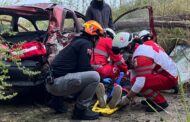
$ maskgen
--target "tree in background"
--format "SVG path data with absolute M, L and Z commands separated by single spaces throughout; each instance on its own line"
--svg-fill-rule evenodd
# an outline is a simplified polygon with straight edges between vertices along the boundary
M 64 2 L 61 0 L 51 0 L 52 3 L 56 3 L 61 4 Z
M 16 0 L 13 2 L 9 0 L 0 0 L 0 6 L 5 6 L 14 4 L 19 2 L 23 0 Z

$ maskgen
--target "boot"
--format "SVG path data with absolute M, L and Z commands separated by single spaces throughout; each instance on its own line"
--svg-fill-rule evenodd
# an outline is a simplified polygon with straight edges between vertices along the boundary
M 48 106 L 56 111 L 57 114 L 65 113 L 69 110 L 68 109 L 67 107 L 64 103 L 63 97 L 53 96 L 53 98 L 48 102 Z
M 179 86 L 177 85 L 168 90 L 161 90 L 164 92 L 171 94 L 178 94 L 179 90 Z
M 169 106 L 167 102 L 163 102 L 163 103 L 155 104 L 152 106 L 154 109 L 156 109 L 154 110 L 149 106 L 146 107 L 146 112 L 156 112 L 157 111 L 158 112 L 164 111 L 165 108 L 167 108 Z M 155 110 L 156 110 L 156 111 Z
M 179 90 L 179 86 L 177 85 L 172 88 L 174 91 L 173 93 L 176 94 L 178 94 Z
M 105 93 L 105 88 L 103 84 L 104 83 L 99 83 L 96 91 L 96 95 L 99 102 L 99 106 L 102 108 L 105 108 L 106 107 L 107 95 Z
M 119 103 L 121 98 L 122 92 L 122 88 L 119 84 L 118 86 L 115 86 L 114 89 L 112 97 L 109 103 L 108 104 L 111 109 L 116 107 Z
M 89 108 L 84 109 L 80 108 L 75 105 L 74 111 L 73 112 L 72 119 L 79 120 L 94 120 L 99 118 L 99 113 L 94 112 Z

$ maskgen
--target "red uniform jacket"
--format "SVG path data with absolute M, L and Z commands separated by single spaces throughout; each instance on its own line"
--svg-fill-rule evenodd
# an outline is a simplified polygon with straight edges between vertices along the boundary
M 126 72 L 127 70 L 127 66 L 122 56 L 123 55 L 117 54 L 119 55 L 115 55 L 112 51 L 112 40 L 109 38 L 100 38 L 100 40 L 98 42 L 94 51 L 94 55 L 92 55 L 91 62 L 91 64 L 96 65 L 104 65 L 110 63 L 108 60 L 109 57 L 113 63 L 118 66 L 118 67 L 121 71 Z

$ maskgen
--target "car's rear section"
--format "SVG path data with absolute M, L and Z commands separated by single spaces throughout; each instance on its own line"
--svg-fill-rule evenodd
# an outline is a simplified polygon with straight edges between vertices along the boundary
M 2 26 L 1 32 L 1 36 L 5 42 L 5 44 L 9 45 L 10 50 L 13 50 L 14 45 L 22 45 L 22 43 L 28 43 L 26 42 L 36 41 L 45 45 L 45 41 L 47 38 L 48 29 L 49 23 L 50 13 L 43 8 L 34 7 L 20 6 L 13 6 L 11 7 L 4 7 L 0 8 L 0 26 Z M 38 86 L 43 84 L 44 80 L 41 74 L 42 73 L 40 73 L 36 75 L 28 75 L 25 73 L 23 73 L 27 71 L 21 70 L 22 67 L 28 71 L 41 72 L 42 66 L 46 63 L 44 59 L 46 56 L 44 53 L 44 55 L 33 57 L 28 58 L 21 60 L 21 64 L 19 69 L 15 62 L 14 64 L 10 59 L 8 59 L 4 60 L 5 64 L 9 65 L 9 70 L 8 75 L 11 77 L 5 81 L 7 82 L 18 88 L 20 87 L 28 89 L 29 87 L 33 87 Z M 23 89 L 18 89 L 18 91 L 22 90 Z
M 40 72 L 36 75 L 27 75 L 14 63 L 10 60 L 5 60 L 4 62 L 9 65 L 9 74 L 10 78 L 5 81 L 13 85 L 13 89 L 20 93 L 26 93 L 26 94 L 32 90 L 37 91 L 38 88 L 42 90 L 44 86 L 45 78 L 42 73 L 45 65 L 47 65 L 48 58 L 51 56 L 51 53 L 55 53 L 54 50 L 58 51 L 58 47 L 62 46 L 73 38 L 75 34 L 79 33 L 81 29 L 81 25 L 84 21 L 83 16 L 78 13 L 63 7 L 63 6 L 55 4 L 49 4 L 43 3 L 41 4 L 30 5 L 12 6 L 0 7 L 0 36 L 4 39 L 6 44 L 10 44 L 9 45 L 10 50 L 12 50 L 14 46 L 19 44 L 21 45 L 28 42 L 36 41 L 42 44 L 46 47 L 47 53 L 43 55 L 28 57 L 30 58 L 21 59 L 21 63 L 20 67 L 25 67 L 25 69 L 36 72 Z M 42 92 L 37 92 L 38 95 Z

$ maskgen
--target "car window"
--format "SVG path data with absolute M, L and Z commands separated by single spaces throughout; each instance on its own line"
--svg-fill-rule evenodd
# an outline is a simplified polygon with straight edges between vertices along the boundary
M 148 9 L 139 9 L 141 10 L 136 10 L 129 13 L 125 14 L 114 23 L 115 25 L 116 30 L 119 31 L 137 32 L 143 30 L 150 30 L 149 14 L 149 13 Z
M 68 11 L 67 10 L 63 24 L 63 33 L 68 33 L 77 31 L 76 30 L 75 21 L 74 20 L 74 16 L 72 12 Z
M 64 32 L 74 32 L 74 20 L 72 18 L 68 18 L 64 20 L 63 31 Z
M 44 31 L 46 31 L 48 29 L 49 21 L 50 20 L 39 20 L 41 21 L 36 21 L 36 24 L 39 30 Z
M 82 26 L 85 22 L 85 20 L 83 18 L 78 18 L 78 19 Z
M 36 30 L 33 25 L 30 21 L 24 18 L 20 17 L 19 16 L 18 24 L 18 28 L 19 32 L 23 32 L 32 31 L 36 31 Z
M 12 16 L 6 15 L 0 15 L 0 33 L 4 31 L 8 31 L 12 30 L 11 21 L 12 23 Z

